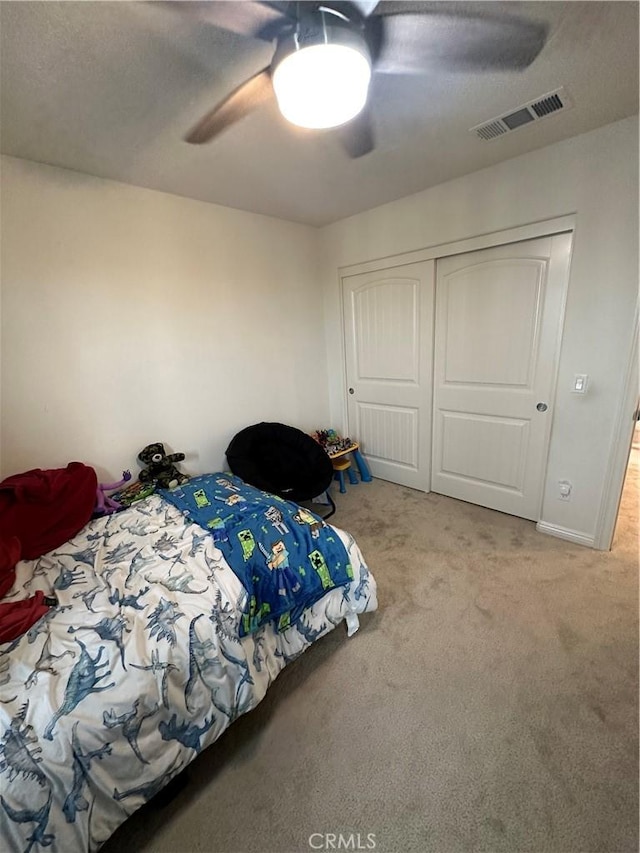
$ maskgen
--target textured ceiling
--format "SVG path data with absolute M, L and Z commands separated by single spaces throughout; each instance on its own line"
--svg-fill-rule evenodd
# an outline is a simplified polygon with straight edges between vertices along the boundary
M 162 3 L 106 2 L 1 2 L 0 6 L 1 44 L 1 145 L 3 153 L 198 199 L 314 225 L 322 225 L 638 112 L 638 4 L 634 2 L 500 2 L 459 4 L 549 22 L 551 34 L 541 54 L 524 73 L 433 73 L 416 76 L 375 74 L 371 97 L 378 148 L 359 160 L 348 160 L 334 131 L 302 131 L 287 124 L 273 105 L 264 106 L 206 146 L 188 146 L 181 137 L 202 114 L 250 75 L 270 62 L 271 45 L 217 29 Z M 575 107 L 490 142 L 480 141 L 468 129 L 555 89 L 564 85 Z M 434 3 L 397 3 L 414 11 Z

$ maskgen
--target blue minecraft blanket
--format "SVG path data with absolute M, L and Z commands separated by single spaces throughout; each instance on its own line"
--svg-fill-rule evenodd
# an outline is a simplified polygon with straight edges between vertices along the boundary
M 192 520 L 211 533 L 217 546 L 248 593 L 240 630 L 241 637 L 254 632 L 265 622 L 276 621 L 278 630 L 284 630 L 298 619 L 303 611 L 322 597 L 329 589 L 349 583 L 353 578 L 353 570 L 344 546 L 332 528 L 316 515 L 297 505 L 248 485 L 232 474 L 213 473 L 196 477 L 173 490 L 158 490 L 163 498 L 173 504 Z

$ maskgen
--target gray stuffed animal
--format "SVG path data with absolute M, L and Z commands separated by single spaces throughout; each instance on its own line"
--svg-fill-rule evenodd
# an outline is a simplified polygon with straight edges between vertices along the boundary
M 163 443 L 153 443 L 146 446 L 138 455 L 138 460 L 146 465 L 139 474 L 139 480 L 144 483 L 152 483 L 159 488 L 173 488 L 188 481 L 189 478 L 178 470 L 173 463 L 185 460 L 185 453 L 166 454 Z

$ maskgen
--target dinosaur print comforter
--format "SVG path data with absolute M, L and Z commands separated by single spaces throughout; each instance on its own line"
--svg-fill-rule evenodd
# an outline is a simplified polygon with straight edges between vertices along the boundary
M 188 519 L 157 494 L 124 511 L 92 522 L 68 544 L 34 561 L 21 561 L 10 597 L 23 598 L 39 589 L 56 596 L 59 602 L 22 637 L 0 648 L 0 835 L 5 851 L 68 853 L 97 850 L 129 815 L 158 792 L 239 716 L 257 705 L 281 669 L 344 619 L 377 608 L 375 583 L 352 536 L 336 530 L 346 549 L 354 575 L 350 584 L 332 589 L 283 632 L 270 623 L 240 638 L 240 623 L 248 595 L 209 532 Z

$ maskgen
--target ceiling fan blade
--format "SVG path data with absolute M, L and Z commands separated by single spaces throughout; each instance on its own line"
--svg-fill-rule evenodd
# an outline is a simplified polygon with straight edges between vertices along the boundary
M 438 11 L 417 13 L 394 13 L 391 6 L 389 15 L 382 9 L 384 28 L 375 70 L 384 73 L 418 73 L 428 71 L 495 71 L 522 70 L 532 63 L 545 44 L 548 29 L 545 24 L 511 16 L 499 15 L 493 12 L 459 14 L 453 8 L 450 14 Z
M 243 2 L 227 2 L 227 0 L 167 0 L 157 5 L 183 15 L 188 15 L 210 25 L 242 35 L 270 42 L 296 20 L 289 13 L 289 3 L 259 2 L 259 0 L 243 0 Z
M 271 81 L 270 69 L 267 67 L 258 72 L 234 90 L 212 110 L 201 119 L 190 131 L 184 140 L 192 144 L 202 144 L 208 142 L 227 128 L 264 103 L 274 97 L 274 93 Z
M 361 157 L 372 151 L 375 146 L 374 136 L 371 115 L 368 107 L 365 107 L 361 113 L 349 122 L 337 129 L 338 134 L 342 145 L 350 157 L 354 159 Z

